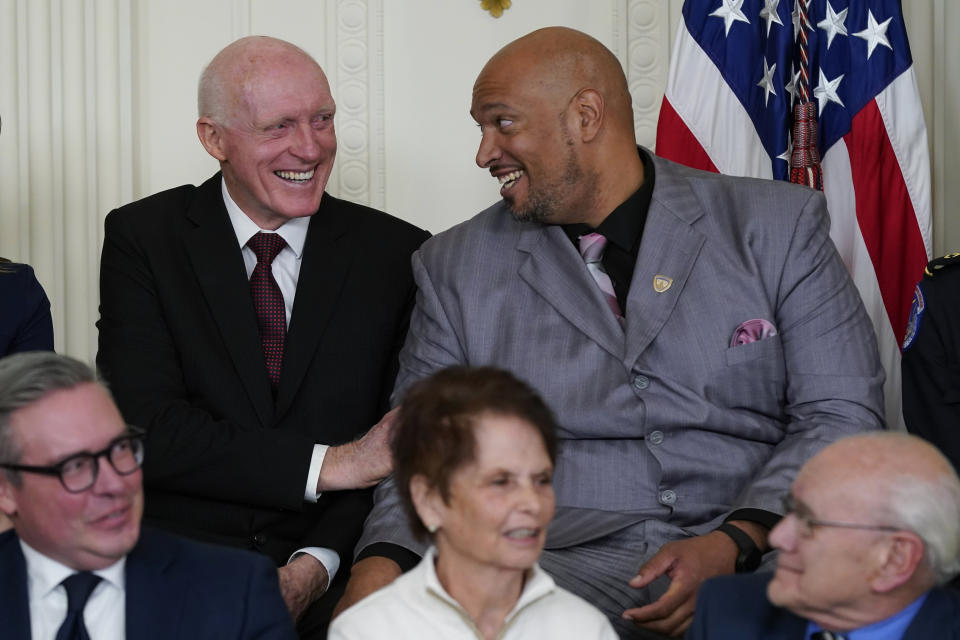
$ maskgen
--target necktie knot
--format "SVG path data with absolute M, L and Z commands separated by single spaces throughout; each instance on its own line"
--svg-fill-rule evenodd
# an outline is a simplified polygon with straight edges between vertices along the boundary
M 282 236 L 276 233 L 270 233 L 258 232 L 248 240 L 247 245 L 254 253 L 257 258 L 258 264 L 270 265 L 274 259 L 286 245 L 286 243 Z
M 846 640 L 846 636 L 843 635 L 837 632 L 823 630 L 813 633 L 811 636 L 811 640 Z
M 578 241 L 579 251 L 588 271 L 598 286 L 609 308 L 621 323 L 623 322 L 623 314 L 620 308 L 612 282 L 601 263 L 607 241 L 606 237 L 598 233 L 590 233 L 580 236 Z
M 100 581 L 101 577 L 90 572 L 79 572 L 65 578 L 62 582 L 66 590 L 68 599 L 68 611 L 82 611 L 90 595 Z
M 598 233 L 590 233 L 580 236 L 579 241 L 579 251 L 585 263 L 589 264 L 601 262 L 607 241 L 606 237 Z
M 89 636 L 83 620 L 83 611 L 91 594 L 97 585 L 101 581 L 101 577 L 87 571 L 73 574 L 64 579 L 62 583 L 67 593 L 67 614 L 64 621 L 56 634 L 56 640 L 89 640 Z

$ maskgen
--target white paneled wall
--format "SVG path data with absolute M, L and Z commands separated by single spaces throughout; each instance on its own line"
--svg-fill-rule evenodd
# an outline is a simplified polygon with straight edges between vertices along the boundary
M 479 136 L 468 113 L 473 80 L 489 56 L 507 42 L 538 27 L 563 24 L 586 31 L 608 45 L 623 62 L 633 97 L 638 140 L 651 147 L 682 0 L 518 0 L 497 20 L 471 0 L 0 0 L 0 255 L 34 264 L 53 304 L 58 350 L 91 360 L 96 349 L 97 277 L 103 218 L 113 207 L 166 188 L 202 181 L 218 168 L 198 143 L 195 132 L 197 79 L 203 65 L 225 44 L 248 33 L 269 34 L 289 40 L 309 51 L 327 71 L 337 103 L 338 160 L 328 188 L 335 194 L 378 207 L 436 232 L 470 216 L 497 199 L 497 185 L 473 161 Z M 950 174 L 960 159 L 960 43 L 950 36 L 960 28 L 960 4 L 952 0 L 908 0 L 904 5 L 929 130 L 934 172 L 934 252 L 960 248 L 960 185 Z
M 0 139 L 0 255 L 33 264 L 53 303 L 56 340 L 59 348 L 85 357 L 95 350 L 96 288 L 103 216 L 109 208 L 135 197 L 132 186 L 133 110 L 131 104 L 131 0 L 63 1 L 44 0 L 3 0 L 0 7 L 0 113 L 3 123 Z

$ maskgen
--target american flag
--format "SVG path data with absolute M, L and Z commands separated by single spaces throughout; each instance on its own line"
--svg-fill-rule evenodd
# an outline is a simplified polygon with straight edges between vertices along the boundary
M 656 154 L 687 165 L 728 174 L 789 180 L 792 162 L 804 154 L 792 152 L 794 110 L 807 96 L 809 114 L 816 116 L 815 147 L 822 165 L 822 185 L 831 215 L 831 236 L 852 275 L 876 330 L 887 378 L 885 393 L 888 426 L 902 426 L 900 399 L 900 349 L 906 329 L 913 289 L 931 253 L 930 172 L 926 132 L 900 3 L 896 0 L 686 0 L 672 55 L 670 73 L 658 123 Z

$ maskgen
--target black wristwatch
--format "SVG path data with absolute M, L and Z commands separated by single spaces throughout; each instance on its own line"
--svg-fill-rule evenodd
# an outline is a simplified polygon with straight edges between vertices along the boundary
M 747 573 L 755 571 L 759 567 L 762 558 L 762 554 L 750 536 L 742 530 L 734 525 L 729 523 L 723 523 L 714 530 L 723 532 L 731 538 L 738 547 L 738 554 L 735 563 L 735 569 L 736 573 Z

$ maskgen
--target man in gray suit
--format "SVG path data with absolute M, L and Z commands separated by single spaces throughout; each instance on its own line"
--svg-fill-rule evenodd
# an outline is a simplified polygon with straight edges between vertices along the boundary
M 412 382 L 453 363 L 506 367 L 535 386 L 558 413 L 561 441 L 554 482 L 558 507 L 540 563 L 559 583 L 605 610 L 625 637 L 678 635 L 689 625 L 699 584 L 708 576 L 756 569 L 795 471 L 815 452 L 845 434 L 882 427 L 882 373 L 873 332 L 858 294 L 828 236 L 828 219 L 823 194 L 797 185 L 708 174 L 660 160 L 635 144 L 630 94 L 618 61 L 602 44 L 580 32 L 549 27 L 508 44 L 489 61 L 475 83 L 471 113 L 483 133 L 476 161 L 501 183 L 502 202 L 425 243 L 412 261 L 419 291 L 395 392 L 395 402 Z M 422 552 L 407 530 L 389 480 L 378 489 L 377 505 L 367 521 L 343 607 L 398 575 L 409 554 Z M 601 259 L 595 255 L 596 243 L 606 246 Z

